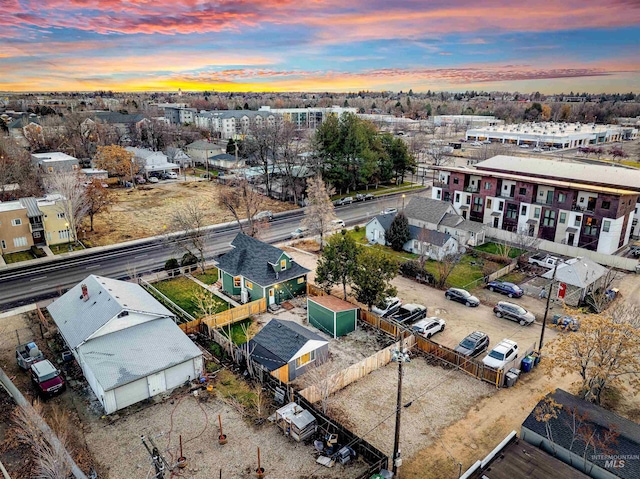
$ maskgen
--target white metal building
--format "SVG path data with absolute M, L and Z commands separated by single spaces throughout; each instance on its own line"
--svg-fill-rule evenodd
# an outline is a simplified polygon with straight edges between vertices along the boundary
M 91 388 L 108 414 L 172 389 L 198 378 L 202 372 L 203 363 L 201 350 L 174 324 L 174 316 L 139 285 L 132 283 L 91 275 L 51 304 L 47 308 L 63 337 L 81 368 Z

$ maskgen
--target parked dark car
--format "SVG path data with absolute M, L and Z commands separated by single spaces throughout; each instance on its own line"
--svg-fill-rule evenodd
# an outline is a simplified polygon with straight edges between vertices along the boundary
M 333 202 L 335 206 L 340 206 L 350 204 L 354 201 L 352 197 L 347 197 L 339 199 Z
M 518 298 L 523 296 L 524 292 L 519 286 L 513 283 L 508 282 L 496 281 L 490 281 L 486 287 L 491 291 L 500 292 L 498 293 L 504 294 L 511 298 Z
M 426 318 L 427 313 L 427 309 L 425 306 L 416 304 L 405 304 L 397 310 L 398 311 L 389 317 L 397 322 L 411 324 L 421 319 Z
M 486 333 L 479 331 L 475 331 L 463 339 L 455 349 L 455 351 L 466 356 L 473 357 L 477 356 L 488 348 L 490 341 L 489 337 Z
M 531 325 L 535 320 L 535 316 L 524 308 L 516 304 L 502 301 L 493 308 L 494 313 L 499 318 L 505 318 L 514 321 L 519 322 L 520 325 Z
M 475 307 L 479 306 L 480 302 L 478 298 L 472 295 L 467 291 L 463 289 L 455 288 L 449 288 L 445 293 L 446 299 L 459 302 L 466 305 L 468 307 Z
M 376 197 L 372 194 L 365 194 L 364 197 L 364 199 L 365 201 L 372 200 Z
M 62 393 L 66 389 L 66 385 L 60 373 L 51 362 L 47 360 L 39 361 L 31 365 L 30 372 L 32 382 L 38 394 L 42 397 L 50 397 L 56 394 Z

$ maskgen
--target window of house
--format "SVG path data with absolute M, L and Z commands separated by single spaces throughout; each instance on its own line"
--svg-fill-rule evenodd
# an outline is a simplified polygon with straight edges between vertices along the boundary
M 584 234 L 588 235 L 595 236 L 598 234 L 598 229 L 597 220 L 594 218 L 589 217 L 585 219 L 584 232 Z
M 58 219 L 62 219 L 65 218 L 65 214 L 64 212 L 60 212 L 56 214 Z
M 610 209 L 611 205 L 611 202 L 609 201 L 602 201 L 601 207 L 603 208 L 601 209 Z
M 491 182 L 485 182 L 485 190 L 491 190 L 492 186 Z
M 581 224 L 582 217 L 578 215 L 578 216 L 575 217 L 574 227 L 575 226 L 579 227 Z
M 610 231 L 611 221 L 607 220 L 604 220 L 603 223 L 603 232 L 608 232 Z
M 563 203 L 566 201 L 566 194 L 562 193 L 559 193 L 558 196 L 558 202 Z
M 59 239 L 62 240 L 68 239 L 70 238 L 70 234 L 69 230 L 60 230 L 58 231 Z
M 541 209 L 537 207 L 535 208 L 534 209 L 534 217 L 535 219 L 539 219 L 540 217 Z
M 247 281 L 245 281 L 245 287 L 250 290 L 254 289 L 253 288 L 253 284 L 251 282 Z
M 547 209 L 544 213 L 544 216 L 542 224 L 547 227 L 555 227 L 556 212 L 552 210 Z
M 522 205 L 521 208 L 521 215 L 526 215 L 527 213 L 527 207 L 526 205 Z
M 296 368 L 299 368 L 313 361 L 315 361 L 315 351 L 309 351 L 311 352 L 307 353 L 296 359 Z
M 281 260 L 280 265 L 281 270 L 285 270 L 287 265 L 286 259 L 282 259 L 284 260 Z
M 471 196 L 466 196 L 466 204 L 469 205 L 471 204 Z
M 455 184 L 459 184 L 459 178 L 455 177 L 453 180 L 454 185 Z
M 527 191 L 526 188 L 522 187 L 520 187 L 519 190 L 519 194 L 522 195 L 526 195 Z
M 481 212 L 482 210 L 482 204 L 483 202 L 481 197 L 474 197 L 472 210 L 475 212 Z
M 5 240 L 1 240 L 1 245 L 2 249 L 6 249 L 6 244 Z
M 460 194 L 458 193 L 456 193 L 455 198 L 455 202 L 460 202 Z
M 303 284 L 305 282 L 305 278 L 303 277 L 301 277 L 297 279 L 297 284 Z
M 12 225 L 14 226 L 18 226 L 22 225 L 22 222 L 20 218 L 17 218 L 12 220 Z
M 240 288 L 241 286 L 241 277 L 239 276 L 237 276 L 233 278 L 234 286 L 236 288 Z
M 436 190 L 436 199 L 441 199 L 441 192 L 438 188 L 438 190 Z
M 559 222 L 560 224 L 564 224 L 566 221 L 566 214 L 565 212 L 561 212 L 559 216 Z
M 488 198 L 487 201 L 487 209 L 491 209 L 492 207 L 492 199 Z
M 509 204 L 507 205 L 506 216 L 508 218 L 513 219 L 517 218 L 518 208 L 519 207 L 515 204 Z
M 580 197 L 580 198 L 579 202 L 582 203 L 584 203 L 584 197 Z
M 27 238 L 25 237 L 18 237 L 20 238 L 15 238 L 13 239 L 14 247 L 22 247 L 27 245 Z
M 503 211 L 504 207 L 504 202 L 500 201 L 498 205 L 498 209 L 499 211 Z

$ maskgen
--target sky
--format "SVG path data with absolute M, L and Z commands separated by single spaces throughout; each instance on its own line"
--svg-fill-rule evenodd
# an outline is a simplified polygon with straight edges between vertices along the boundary
M 96 90 L 141 91 L 211 90 L 222 91 L 356 91 L 365 90 L 461 91 L 470 90 L 536 92 L 640 92 L 640 0 L 217 0 L 0 0 L 0 91 L 89 91 Z

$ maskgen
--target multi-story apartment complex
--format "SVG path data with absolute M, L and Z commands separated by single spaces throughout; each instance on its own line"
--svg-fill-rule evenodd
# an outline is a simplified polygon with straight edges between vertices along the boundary
M 503 156 L 499 155 L 469 167 L 436 166 L 432 198 L 451 202 L 458 213 L 469 220 L 480 222 L 488 226 L 609 254 L 628 244 L 630 236 L 640 234 L 639 220 L 640 170 L 549 160 L 543 158 Z
M 299 129 L 314 129 L 321 125 L 329 116 L 340 116 L 344 113 L 350 113 L 355 114 L 358 112 L 357 108 L 333 106 L 329 107 L 286 108 L 272 108 L 268 106 L 263 106 L 258 110 L 261 112 L 269 112 L 273 114 L 281 115 L 284 120 L 294 124 Z
M 238 137 L 247 134 L 252 123 L 259 125 L 264 123 L 271 124 L 275 124 L 277 116 L 267 111 L 231 110 L 224 111 L 202 111 L 196 114 L 194 118 L 196 126 L 217 134 L 223 139 L 229 139 Z
M 65 199 L 59 195 L 48 195 L 42 198 L 24 198 L 14 201 L 0 203 L 0 248 L 2 254 L 27 250 L 34 246 L 54 245 L 68 242 L 71 238 L 69 222 L 65 215 L 62 203 Z

